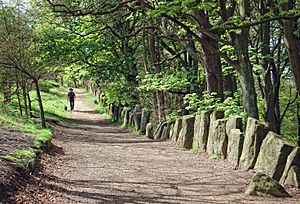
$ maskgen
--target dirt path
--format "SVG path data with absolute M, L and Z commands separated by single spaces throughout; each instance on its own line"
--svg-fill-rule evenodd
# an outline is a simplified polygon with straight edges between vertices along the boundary
M 296 203 L 297 198 L 279 199 L 244 196 L 244 191 L 251 174 L 247 172 L 234 170 L 224 161 L 210 161 L 203 155 L 181 150 L 169 142 L 156 142 L 152 140 L 143 139 L 131 131 L 122 129 L 112 124 L 107 120 L 101 117 L 92 109 L 88 107 L 84 101 L 85 94 L 76 90 L 78 97 L 75 107 L 76 111 L 72 113 L 72 119 L 68 124 L 55 126 L 55 137 L 53 141 L 55 148 L 48 155 L 44 155 L 41 162 L 43 168 L 31 178 L 30 183 L 25 187 L 24 191 L 15 196 L 16 203 L 206 203 L 285 203 Z

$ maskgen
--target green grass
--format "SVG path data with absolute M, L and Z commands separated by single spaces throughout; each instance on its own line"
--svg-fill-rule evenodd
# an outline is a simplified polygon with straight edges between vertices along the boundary
M 17 100 L 15 97 L 10 104 L 6 107 L 8 111 L 0 110 L 0 125 L 7 127 L 7 128 L 17 130 L 29 137 L 33 137 L 35 138 L 32 145 L 26 149 L 18 150 L 16 154 L 8 154 L 1 157 L 15 163 L 18 168 L 25 169 L 31 164 L 34 163 L 36 157 L 41 151 L 43 145 L 49 141 L 51 141 L 52 136 L 52 132 L 50 127 L 43 129 L 40 124 L 40 118 L 31 118 L 27 116 L 20 116 L 17 104 Z M 64 111 L 64 106 L 67 105 L 65 93 L 67 88 L 61 87 L 56 87 L 48 90 L 49 92 L 41 92 L 45 114 L 46 118 L 55 121 L 63 121 L 70 113 Z M 37 100 L 35 100 L 36 96 L 35 91 L 31 91 L 30 94 L 32 102 L 33 115 L 39 116 L 39 109 Z M 4 97 L 0 95 L 0 100 Z
M 48 92 L 41 92 L 41 97 L 42 97 L 45 114 L 45 118 L 56 121 L 61 121 L 66 117 L 68 117 L 70 112 L 68 111 L 64 111 L 64 106 L 68 105 L 66 94 L 68 90 L 64 87 L 56 87 L 58 88 L 53 88 Z M 39 115 L 39 109 L 37 100 L 34 100 L 33 104 L 33 111 L 35 115 Z M 34 91 L 30 93 L 32 99 L 36 99 L 36 95 L 35 91 Z
M 29 149 L 19 150 L 15 153 L 17 154 L 7 154 L 1 157 L 3 158 L 11 161 L 15 163 L 17 167 L 18 168 L 24 170 L 28 168 L 28 166 L 33 165 L 37 156 L 38 153 L 35 149 L 31 148 Z
M 87 102 L 89 106 L 96 109 L 97 113 L 98 113 L 102 116 L 108 119 L 112 119 L 111 118 L 108 114 L 107 111 L 107 107 L 102 105 L 102 103 L 101 105 L 97 99 L 98 103 L 99 104 L 95 104 L 94 105 L 93 100 L 97 98 L 98 97 L 96 97 L 90 92 L 88 92 L 87 97 Z

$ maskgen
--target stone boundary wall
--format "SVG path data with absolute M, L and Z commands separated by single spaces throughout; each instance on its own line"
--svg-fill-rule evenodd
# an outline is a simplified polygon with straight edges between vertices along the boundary
M 162 122 L 157 125 L 150 123 L 150 111 L 146 109 L 142 109 L 137 104 L 134 108 L 124 107 L 118 107 L 111 104 L 108 107 L 108 112 L 112 119 L 121 122 L 123 127 L 131 126 L 140 133 L 151 139 L 158 140 L 170 140 L 173 144 L 185 149 L 191 149 L 196 152 L 199 151 L 206 152 L 209 157 L 217 157 L 221 159 L 225 159 L 236 169 L 255 169 L 255 171 L 264 173 L 270 176 L 284 185 L 290 185 L 300 188 L 300 148 L 292 145 L 281 136 L 269 131 L 268 127 L 253 118 L 248 117 L 245 130 L 243 130 L 243 121 L 241 116 L 232 116 L 224 120 L 224 111 L 206 111 L 201 115 L 191 115 L 177 116 L 175 122 Z

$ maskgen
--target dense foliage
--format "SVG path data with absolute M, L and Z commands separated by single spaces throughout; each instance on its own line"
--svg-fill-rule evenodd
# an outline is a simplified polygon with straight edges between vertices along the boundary
M 30 54 L 17 55 L 18 59 L 26 64 L 25 68 L 10 62 L 8 57 L 1 52 L 1 80 L 0 89 L 8 102 L 10 95 L 19 94 L 20 100 L 24 98 L 17 87 L 26 87 L 25 93 L 31 89 L 31 82 L 53 78 L 72 86 L 85 86 L 99 96 L 101 102 L 132 106 L 137 103 L 154 111 L 159 121 L 171 120 L 179 109 L 183 109 L 200 114 L 205 109 L 223 109 L 226 116 L 236 114 L 258 118 L 268 124 L 271 130 L 296 141 L 300 131 L 300 114 L 298 94 L 300 90 L 300 3 L 295 0 L 261 0 L 257 1 L 247 0 L 218 0 L 208 1 L 204 0 L 148 1 L 120 0 L 104 1 L 34 0 L 24 9 L 20 9 L 17 4 L 13 6 L 2 6 L 1 20 L 9 19 L 15 25 L 11 28 L 2 22 L 1 32 L 12 31 L 2 34 L 1 43 L 8 45 L 16 50 L 21 49 Z M 19 80 L 6 83 L 12 73 L 6 69 L 8 62 L 10 69 L 15 69 Z M 17 39 L 19 43 L 10 45 L 8 39 Z M 25 74 L 29 68 L 31 75 Z M 17 52 L 9 53 L 12 57 Z

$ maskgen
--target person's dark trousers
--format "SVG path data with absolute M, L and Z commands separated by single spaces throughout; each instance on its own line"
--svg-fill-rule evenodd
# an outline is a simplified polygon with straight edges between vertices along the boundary
M 74 101 L 72 100 L 70 100 L 70 109 L 71 111 L 74 110 Z

